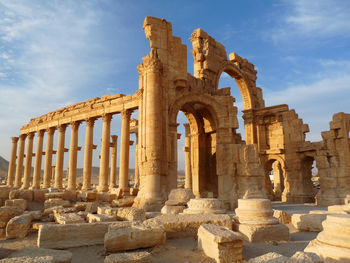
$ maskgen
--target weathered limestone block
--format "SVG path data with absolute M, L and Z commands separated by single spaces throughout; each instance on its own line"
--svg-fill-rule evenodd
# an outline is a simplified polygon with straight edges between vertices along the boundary
M 280 223 L 287 225 L 287 224 L 291 223 L 291 214 L 290 216 L 287 212 L 280 210 L 273 209 L 273 217 L 277 218 L 278 219 Z
M 0 229 L 0 239 L 2 239 L 6 238 L 6 230 L 4 229 Z
M 219 200 L 214 198 L 197 198 L 195 199 L 191 199 L 187 204 L 188 208 L 183 211 L 186 214 L 200 214 L 205 213 L 220 214 L 224 214 L 227 210 L 223 209 L 223 205 L 222 201 Z
M 49 215 L 54 213 L 55 210 L 57 212 L 62 210 L 65 208 L 62 206 L 54 206 L 49 208 L 48 208 L 43 211 L 43 216 L 49 216 Z
M 204 224 L 199 227 L 198 232 L 198 249 L 203 251 L 207 257 L 214 258 L 217 263 L 221 263 L 240 262 L 243 260 L 242 255 L 243 239 L 241 235 L 230 230 L 224 227 L 216 225 L 210 224 Z
M 10 219 L 16 216 L 23 214 L 24 210 L 18 207 L 14 206 L 6 207 L 5 205 L 4 207 L 0 207 L 0 228 L 5 228 L 6 226 L 6 225 Z
M 26 247 L 9 255 L 9 258 L 14 258 L 25 257 L 32 258 L 49 256 L 53 258 L 53 262 L 58 263 L 70 263 L 72 259 L 72 254 L 70 251 L 62 250 L 47 249 L 41 248 Z
M 55 259 L 51 256 L 44 256 L 42 257 L 34 257 L 36 258 L 28 257 L 24 257 L 8 258 L 2 259 L 1 258 L 0 263 L 57 263 L 53 260 Z
M 45 209 L 56 206 L 70 207 L 71 205 L 69 201 L 68 200 L 64 200 L 59 198 L 55 198 L 53 199 L 49 199 L 44 202 L 44 207 Z
M 120 199 L 114 200 L 112 202 L 112 206 L 121 207 L 131 207 L 133 205 L 135 197 L 133 196 L 127 196 L 129 197 L 124 197 Z
M 130 188 L 129 194 L 132 196 L 137 196 L 137 195 L 139 191 L 139 189 L 135 188 Z
M 134 252 L 119 253 L 111 254 L 109 255 L 105 258 L 104 263 L 150 263 L 152 262 L 151 255 L 149 252 L 143 251 L 136 251 Z
M 44 248 L 63 249 L 72 247 L 76 247 L 92 245 L 100 245 L 104 243 L 104 237 L 108 230 L 108 226 L 112 223 L 104 222 L 94 223 L 70 224 L 63 225 L 59 224 L 50 224 L 40 225 L 39 230 L 37 243 L 37 247 Z
M 21 190 L 14 190 L 10 191 L 9 196 L 9 198 L 10 200 L 15 199 L 24 199 L 29 202 L 33 201 L 33 190 L 23 189 Z
M 85 223 L 85 220 L 80 216 L 76 213 L 54 213 L 55 221 L 59 224 L 74 224 Z
M 113 229 L 111 227 L 105 236 L 104 243 L 105 250 L 109 252 L 115 252 L 135 249 L 142 248 L 152 247 L 157 245 L 164 244 L 166 240 L 166 235 L 164 229 L 160 226 L 139 223 L 135 223 L 130 226 L 131 227 Z
M 27 215 L 31 216 L 32 220 L 40 220 L 42 216 L 42 212 L 39 210 L 35 210 L 37 211 L 25 211 L 24 214 Z
M 95 201 L 93 202 L 89 202 L 86 204 L 86 208 L 85 211 L 91 213 L 97 213 L 99 207 L 107 207 L 105 206 L 109 207 L 109 203 L 108 205 L 99 201 Z
M 107 206 L 103 205 L 105 206 L 98 206 L 97 210 L 97 214 L 107 214 L 106 210 L 107 211 L 112 211 L 110 210 L 111 208 L 108 204 L 108 206 L 106 205 Z M 114 208 L 113 209 L 117 210 L 118 209 Z M 114 214 L 116 215 L 116 211 Z
M 291 257 L 285 262 L 288 263 L 323 263 L 323 261 L 317 254 L 313 253 L 307 253 L 300 251 L 298 251 Z
M 44 203 L 46 199 L 45 198 L 45 194 L 48 193 L 48 189 L 35 189 L 31 190 L 33 191 L 33 201 L 41 203 Z
M 321 213 L 323 214 L 293 214 L 292 217 L 292 224 L 296 229 L 300 231 L 304 231 L 319 232 L 323 230 L 322 223 L 326 218 L 328 214 Z
M 27 206 L 27 201 L 23 199 L 13 199 L 11 200 L 6 200 L 5 202 L 5 206 L 16 206 L 22 209 L 22 210 L 26 210 Z
M 27 235 L 30 228 L 30 226 L 32 218 L 30 215 L 21 215 L 13 218 L 8 221 L 6 228 L 6 238 L 10 239 L 13 238 L 23 238 Z
M 117 220 L 116 216 L 112 216 L 101 214 L 93 214 L 89 213 L 86 218 L 86 221 L 87 219 L 88 223 L 103 222 L 108 222 L 115 221 Z
M 115 198 L 116 200 L 116 194 L 112 193 L 104 192 L 98 192 L 96 198 L 97 201 L 108 202 L 112 202 Z
M 76 211 L 85 211 L 86 209 L 87 203 L 85 202 L 78 202 L 74 204 L 74 207 Z
M 160 216 L 163 214 L 160 212 L 145 212 L 146 218 L 147 219 L 156 218 L 154 217 Z
M 117 219 L 120 220 L 136 221 L 139 220 L 141 221 L 146 220 L 145 212 L 141 209 L 136 208 L 132 207 L 126 207 L 124 208 L 118 208 L 117 213 Z
M 350 205 L 334 205 L 332 206 L 328 206 L 328 212 L 333 213 L 346 214 L 350 214 Z
M 75 213 L 76 211 L 75 207 L 68 207 L 56 206 L 56 208 L 55 206 L 53 210 L 52 208 L 53 213 L 55 214 L 55 213 L 59 214 L 68 213 Z
M 78 194 L 78 199 L 79 199 L 85 202 L 91 202 L 96 201 L 97 197 L 97 192 L 95 191 L 83 191 Z
M 64 199 L 64 192 L 47 192 L 49 193 L 45 193 L 45 200 L 54 199 Z
M 323 226 L 323 231 L 319 233 L 315 239 L 311 241 L 304 251 L 314 253 L 321 257 L 325 263 L 337 262 L 348 263 L 350 262 L 350 215 L 340 214 L 330 214 L 322 224 Z
M 9 194 L 12 189 L 12 188 L 5 186 L 0 186 L 0 199 L 6 200 L 9 199 Z
M 277 253 L 273 252 L 271 252 L 266 254 L 265 254 L 261 256 L 257 257 L 254 258 L 249 260 L 248 263 L 285 263 L 288 259 L 288 257 L 286 257 Z
M 163 226 L 166 232 L 168 238 L 192 237 L 196 237 L 199 229 L 200 225 L 205 224 L 213 224 L 222 226 L 232 229 L 232 220 L 229 215 L 223 214 L 180 214 L 176 215 L 166 214 L 168 215 L 163 215 L 144 221 L 144 223 L 152 223 L 157 224 Z
M 235 211 L 237 224 L 234 224 L 234 230 L 236 230 L 243 234 L 244 239 L 250 242 L 276 241 L 283 240 L 290 240 L 289 228 L 283 224 L 279 223 L 278 219 L 273 217 L 273 211 L 271 207 L 271 202 L 267 199 L 238 199 L 238 207 Z
M 179 214 L 183 212 L 183 210 L 187 207 L 183 206 L 174 206 L 166 205 L 161 209 L 161 213 L 164 214 Z
M 179 189 L 174 189 L 169 193 L 168 200 L 165 204 L 168 205 L 186 205 L 190 200 L 191 199 L 195 198 L 195 197 L 191 189 L 187 189 L 177 188 Z

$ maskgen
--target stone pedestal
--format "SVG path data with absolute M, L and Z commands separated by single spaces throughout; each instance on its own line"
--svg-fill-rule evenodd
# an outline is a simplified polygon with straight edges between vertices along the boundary
M 271 202 L 267 199 L 238 199 L 238 207 L 235 211 L 237 224 L 235 225 L 235 229 L 242 233 L 245 239 L 250 242 L 261 242 L 265 241 L 286 240 L 290 239 L 289 231 L 288 227 L 284 225 L 279 223 L 278 219 L 273 217 L 273 211 L 271 207 Z
M 312 241 L 309 244 L 304 251 L 307 252 L 312 252 L 317 254 L 323 259 L 325 263 L 334 262 L 350 263 L 350 215 L 340 214 L 333 214 L 331 215 L 327 215 L 327 219 L 323 223 L 323 231 L 319 233 L 317 237 Z
M 217 263 L 222 263 L 241 262 L 243 259 L 242 254 L 243 240 L 241 235 L 230 230 L 224 227 L 212 224 L 204 224 L 199 227 L 198 233 L 198 249 L 203 251 L 207 257 L 214 258 Z
M 224 208 L 223 210 L 223 204 L 220 200 L 213 198 L 198 198 L 194 199 L 191 199 L 187 204 L 189 209 L 185 209 L 184 212 L 186 214 L 204 214 L 208 213 L 213 214 L 223 214 L 227 212 Z

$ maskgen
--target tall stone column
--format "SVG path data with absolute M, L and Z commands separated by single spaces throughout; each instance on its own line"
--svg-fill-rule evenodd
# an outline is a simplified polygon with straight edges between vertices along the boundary
M 27 139 L 26 156 L 25 166 L 24 171 L 24 175 L 22 188 L 24 189 L 28 189 L 30 185 L 30 181 L 32 169 L 32 165 L 33 147 L 33 143 L 34 133 L 32 132 L 27 135 Z
M 35 158 L 34 170 L 33 179 L 33 183 L 32 188 L 35 189 L 40 189 L 40 185 L 41 169 L 42 162 L 43 144 L 44 130 L 39 130 L 37 133 L 37 140 Z
M 104 114 L 102 117 L 103 123 L 102 132 L 101 153 L 100 166 L 98 191 L 100 192 L 104 192 L 108 191 L 108 181 L 109 159 L 110 137 L 110 127 L 112 116 L 111 114 Z
M 192 177 L 191 158 L 191 142 L 190 129 L 189 124 L 184 124 L 185 130 L 185 145 L 183 151 L 184 149 L 185 155 L 185 188 L 188 189 L 192 189 Z
M 56 127 L 51 127 L 47 129 L 47 136 L 45 154 L 44 174 L 43 183 L 43 188 L 48 188 L 51 186 L 52 172 L 52 162 L 53 146 L 53 142 L 54 134 Z
M 129 168 L 129 158 L 130 136 L 130 117 L 132 113 L 131 111 L 126 110 L 121 112 L 122 118 L 122 124 L 120 152 L 119 178 L 119 188 L 123 190 L 121 191 L 124 193 L 129 192 L 129 180 L 128 176 Z
M 68 190 L 76 190 L 76 178 L 77 160 L 78 140 L 78 131 L 80 123 L 79 121 L 75 121 L 71 123 L 71 135 L 70 142 L 69 159 L 69 163 L 68 184 Z
M 25 134 L 21 134 L 19 137 L 19 145 L 17 161 L 16 174 L 15 178 L 15 182 L 14 187 L 19 188 L 21 187 L 22 183 L 23 164 L 24 155 L 25 141 L 27 135 Z
M 111 138 L 112 138 L 111 149 L 111 159 L 110 178 L 110 182 L 109 187 L 110 189 L 116 187 L 116 182 L 117 164 L 117 144 L 118 136 L 116 135 L 112 135 Z
M 11 153 L 9 163 L 8 175 L 7 184 L 8 187 L 13 187 L 14 183 L 15 172 L 16 168 L 16 163 L 17 145 L 19 137 L 12 137 L 12 142 Z
M 93 132 L 95 119 L 93 118 L 88 118 L 86 121 L 86 130 L 85 141 L 84 158 L 83 179 L 83 183 L 82 190 L 87 190 L 91 189 L 91 185 L 92 167 L 92 161 L 93 141 Z
M 67 125 L 63 124 L 63 125 L 58 126 L 58 138 L 57 147 L 56 158 L 55 177 L 55 182 L 54 186 L 59 189 L 62 189 L 63 187 L 62 183 L 63 179 L 63 166 L 64 162 L 65 142 L 65 134 Z
M 139 166 L 139 157 L 138 159 L 139 151 L 139 145 L 138 138 L 138 134 L 136 131 L 136 139 L 135 156 L 135 170 L 134 183 L 134 187 L 135 189 L 139 189 L 140 185 L 140 181 Z

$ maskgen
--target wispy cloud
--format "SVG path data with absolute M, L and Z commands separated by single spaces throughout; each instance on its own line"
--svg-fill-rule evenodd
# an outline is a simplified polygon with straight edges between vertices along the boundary
M 267 33 L 276 42 L 283 40 L 290 40 L 296 37 L 301 37 L 310 39 L 330 37 L 350 37 L 350 22 L 349 18 L 350 10 L 350 2 L 346 0 L 320 0 L 316 1 L 300 0 L 295 0 L 291 1 L 283 1 L 282 7 L 285 12 L 282 11 L 280 15 L 276 19 L 279 24 Z
M 321 140 L 320 131 L 329 130 L 329 123 L 334 113 L 348 111 L 349 109 L 350 85 L 350 61 L 340 60 L 341 61 L 331 60 L 318 60 L 319 69 L 313 76 L 314 80 L 303 83 L 299 83 L 289 84 L 285 89 L 277 91 L 272 91 L 265 88 L 264 98 L 267 106 L 275 105 L 284 103 L 289 105 L 291 109 L 295 109 L 304 122 L 310 124 L 310 134 L 308 134 L 308 139 L 313 140 Z

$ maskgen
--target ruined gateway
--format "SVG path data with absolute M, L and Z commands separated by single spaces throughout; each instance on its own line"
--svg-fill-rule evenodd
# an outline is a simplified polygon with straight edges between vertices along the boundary
M 152 49 L 139 66 L 139 90 L 133 95 L 108 95 L 65 107 L 32 120 L 21 128 L 19 137 L 13 137 L 7 184 L 9 188 L 42 189 L 52 187 L 74 191 L 91 191 L 91 176 L 94 121 L 99 118 L 103 119 L 98 192 L 130 194 L 138 193 L 133 206 L 148 211 L 160 211 L 171 189 L 177 188 L 177 115 L 181 110 L 187 118 L 185 146 L 186 166 L 186 188 L 192 189 L 195 197 L 213 197 L 222 200 L 227 209 L 235 209 L 239 198 L 261 198 L 280 199 L 284 202 L 314 202 L 324 206 L 347 203 L 347 196 L 350 192 L 350 114 L 338 113 L 333 116 L 329 131 L 322 132 L 322 142 L 311 142 L 304 140 L 309 128 L 288 105 L 283 104 L 265 108 L 262 89 L 256 86 L 257 72 L 252 63 L 234 53 L 227 54 L 223 46 L 201 29 L 194 30 L 191 37 L 194 61 L 194 77 L 187 72 L 187 47 L 181 43 L 181 38 L 172 35 L 172 24 L 162 19 L 146 17 L 143 27 Z M 230 88 L 218 89 L 219 78 L 224 71 L 235 80 L 242 95 L 244 107 L 243 115 L 245 132 L 245 142 L 236 131 L 238 127 L 237 109 L 234 105 L 235 100 L 230 94 Z M 86 122 L 86 133 L 84 151 L 83 188 L 78 190 L 76 180 L 78 130 L 80 122 Z M 119 187 L 116 182 L 116 145 L 117 137 L 110 134 L 110 122 L 114 114 L 122 114 Z M 130 132 L 137 133 L 135 183 L 130 192 L 128 174 Z M 63 159 L 65 150 L 65 130 L 71 126 L 68 185 L 63 185 Z M 310 170 L 315 160 L 320 180 L 320 189 L 315 197 Z M 58 136 L 57 150 L 53 150 L 53 140 L 57 129 Z M 273 188 L 268 174 L 273 168 L 275 177 Z M 138 120 L 131 119 L 131 113 L 138 108 Z M 36 152 L 33 154 L 33 136 L 37 137 Z M 53 154 L 55 154 L 55 175 L 52 179 Z M 43 153 L 43 137 L 46 132 L 46 149 Z M 33 155 L 35 159 L 33 177 L 31 164 Z M 41 177 L 41 162 L 44 161 L 44 173 Z

